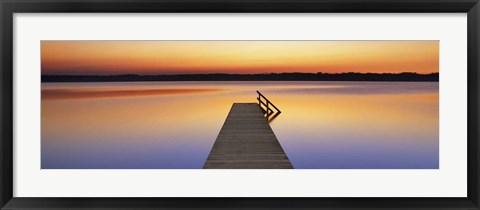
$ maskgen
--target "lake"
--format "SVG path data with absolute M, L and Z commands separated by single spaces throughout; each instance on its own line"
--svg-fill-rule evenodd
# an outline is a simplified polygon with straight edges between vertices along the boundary
M 70 83 L 42 83 L 41 132 L 41 169 L 201 169 L 230 109 L 234 102 L 256 102 L 258 89 L 283 112 L 270 123 L 270 125 L 295 169 L 439 169 L 439 82 L 387 82 L 265 81 L 259 82 L 231 81 L 219 82 L 126 82 Z

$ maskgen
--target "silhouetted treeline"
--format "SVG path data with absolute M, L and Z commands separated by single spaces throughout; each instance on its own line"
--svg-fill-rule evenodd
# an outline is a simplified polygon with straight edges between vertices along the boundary
M 101 76 L 97 75 L 42 75 L 42 82 L 109 82 L 132 81 L 430 81 L 435 82 L 439 81 L 439 73 L 423 74 L 412 73 L 408 72 L 395 74 L 389 73 L 356 73 L 352 72 L 348 73 L 320 73 L 280 73 L 258 74 L 189 74 L 167 75 L 137 75 L 133 74 L 119 75 L 105 75 Z

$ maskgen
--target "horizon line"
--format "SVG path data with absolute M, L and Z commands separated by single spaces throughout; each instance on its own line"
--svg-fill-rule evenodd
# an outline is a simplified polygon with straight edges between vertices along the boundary
M 404 72 L 394 73 L 384 72 L 380 73 L 376 72 L 341 72 L 337 73 L 319 72 L 284 72 L 276 73 L 272 72 L 258 73 L 223 73 L 217 72 L 219 73 L 189 73 L 167 74 L 137 74 L 133 73 L 119 74 L 66 74 L 41 74 L 41 76 L 163 76 L 196 75 L 268 75 L 291 74 L 310 74 L 314 75 L 321 74 L 333 75 L 350 74 L 363 74 L 361 75 L 370 74 L 376 74 L 380 75 L 384 74 L 389 75 L 412 74 L 421 75 L 426 75 L 439 74 L 439 72 L 424 73 L 410 72 Z

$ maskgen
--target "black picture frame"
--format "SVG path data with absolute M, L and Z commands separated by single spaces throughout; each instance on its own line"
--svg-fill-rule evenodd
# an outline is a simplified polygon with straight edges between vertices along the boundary
M 277 209 L 388 209 L 479 209 L 479 131 L 478 127 L 479 111 L 479 97 L 479 19 L 480 7 L 477 0 L 335 0 L 201 0 L 61 0 L 0 0 L 1 16 L 1 52 L 0 61 L 1 65 L 0 88 L 1 107 L 0 182 L 1 189 L 0 196 L 0 209 L 65 209 L 69 208 L 82 209 Z M 13 111 L 14 107 L 13 100 L 13 13 L 131 13 L 201 13 L 205 12 L 214 13 L 257 13 L 261 12 L 272 13 L 393 13 L 467 13 L 468 23 L 468 158 L 468 189 L 468 196 L 464 198 L 37 198 L 13 197 Z

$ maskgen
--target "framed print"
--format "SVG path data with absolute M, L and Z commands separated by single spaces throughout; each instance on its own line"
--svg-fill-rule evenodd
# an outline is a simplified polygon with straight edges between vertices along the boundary
M 1 209 L 51 209 L 55 208 L 116 209 L 274 209 L 362 209 L 478 209 L 478 153 L 478 30 L 479 8 L 477 0 L 457 1 L 321 1 L 161 1 L 1 1 L 2 82 L 1 201 Z

